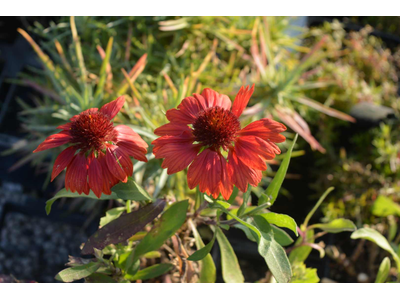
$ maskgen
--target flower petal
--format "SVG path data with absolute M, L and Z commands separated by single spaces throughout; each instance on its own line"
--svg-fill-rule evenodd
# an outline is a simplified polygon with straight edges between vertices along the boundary
M 69 142 L 72 138 L 69 132 L 67 131 L 62 131 L 62 132 L 55 134 L 52 135 L 46 138 L 33 152 L 37 152 L 42 151 L 60 146 L 65 144 Z
M 106 115 L 110 118 L 110 120 L 114 118 L 123 106 L 125 102 L 125 100 L 124 96 L 121 96 L 117 98 L 117 99 L 110 102 L 102 106 L 102 107 L 100 110 L 100 112 Z
M 262 119 L 251 123 L 237 133 L 240 136 L 256 136 L 266 141 L 269 141 L 277 143 L 283 142 L 287 139 L 283 135 L 279 134 L 287 129 L 286 126 L 281 123 L 275 121 L 267 118 Z
M 51 181 L 53 181 L 70 163 L 74 157 L 75 153 L 77 149 L 73 146 L 67 148 L 60 153 L 56 159 L 54 163 L 52 172 L 51 177 Z
M 202 95 L 206 101 L 207 105 L 208 108 L 218 106 L 223 108 L 230 111 L 232 103 L 228 96 L 223 94 L 220 94 L 213 90 L 209 88 L 205 88 L 202 92 L 201 96 Z
M 221 163 L 221 180 L 219 184 L 219 191 L 224 199 L 227 200 L 229 199 L 233 191 L 233 184 L 231 180 L 232 174 L 230 174 L 229 170 L 228 165 L 225 158 L 221 157 L 220 159 Z
M 67 190 L 71 190 L 71 192 L 78 192 L 80 195 L 83 192 L 87 183 L 87 171 L 88 167 L 86 158 L 84 154 L 80 153 L 73 157 L 74 158 L 67 168 L 65 180 L 65 187 Z
M 127 176 L 132 176 L 133 172 L 133 165 L 132 161 L 129 156 L 124 150 L 124 149 L 118 146 L 116 146 L 114 151 L 122 168 Z
M 167 135 L 172 136 L 176 136 L 181 134 L 186 131 L 190 132 L 191 130 L 192 129 L 185 124 L 172 122 L 161 126 L 154 131 L 155 134 L 159 136 L 163 136 Z
M 229 171 L 232 177 L 231 178 L 233 184 L 237 186 L 239 190 L 243 192 L 247 191 L 248 184 L 254 186 L 258 185 L 262 178 L 262 174 L 261 170 L 257 170 L 250 167 L 243 163 L 237 155 L 234 149 L 231 149 L 228 155 L 228 166 L 230 169 Z
M 63 124 L 57 127 L 57 129 L 67 130 L 67 131 L 71 129 L 71 122 L 65 124 Z
M 258 151 L 260 150 L 256 148 L 255 149 L 255 145 L 245 139 L 238 138 L 235 144 L 235 152 L 242 162 L 248 166 L 259 170 L 266 170 L 267 166 L 264 160 L 260 157 Z
M 100 152 L 98 154 L 98 159 L 101 165 L 103 178 L 102 177 L 103 185 L 103 193 L 107 195 L 111 195 L 111 189 L 114 185 L 118 183 L 119 181 L 117 178 L 112 175 L 108 168 L 106 160 L 106 156 L 104 153 Z
M 201 147 L 200 145 L 193 144 L 189 142 L 184 143 L 167 143 L 157 148 L 154 152 L 155 158 L 159 159 L 164 158 L 164 160 L 161 166 L 168 169 L 167 172 L 169 175 L 183 170 L 188 167 L 191 162 L 195 159 Z
M 250 89 L 248 85 L 245 89 L 244 86 L 242 86 L 235 98 L 232 108 L 232 113 L 238 117 L 240 117 L 240 116 L 246 107 L 254 91 L 254 83 L 253 85 Z
M 119 162 L 121 158 L 122 158 L 120 153 L 117 157 L 117 155 L 115 151 L 116 146 L 112 145 L 107 145 L 106 156 L 106 160 L 108 168 L 108 169 L 112 175 L 118 179 L 123 182 L 127 182 L 127 176 L 125 172 L 120 165 Z
M 95 157 L 93 151 L 92 153 L 89 157 L 88 162 L 88 181 L 90 189 L 91 189 L 98 198 L 100 198 L 103 190 L 103 174 L 102 167 L 98 159 L 96 158 Z
M 114 128 L 117 132 L 117 141 L 131 142 L 135 143 L 138 147 L 147 148 L 148 148 L 148 144 L 141 138 L 139 134 L 136 133 L 133 129 L 128 126 L 124 125 L 119 125 L 114 127 Z
M 220 160 L 220 154 L 214 151 L 206 149 L 201 153 L 200 153 L 189 167 L 187 177 L 190 190 L 199 185 L 199 190 L 204 193 L 211 195 L 216 198 L 219 194 L 219 185 L 221 180 L 222 168 Z
M 195 95 L 195 97 L 187 97 L 178 105 L 178 109 L 170 109 L 166 112 L 166 116 L 168 120 L 175 123 L 186 124 L 190 124 L 194 122 L 198 114 L 205 109 L 204 103 L 199 96 L 200 95 Z

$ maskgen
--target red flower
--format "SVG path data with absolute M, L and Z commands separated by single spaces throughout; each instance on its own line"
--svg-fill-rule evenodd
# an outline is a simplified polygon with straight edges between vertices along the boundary
M 146 156 L 148 146 L 139 135 L 126 125 L 119 125 L 114 127 L 112 120 L 121 109 L 125 101 L 123 96 L 103 106 L 100 110 L 96 108 L 91 108 L 71 118 L 69 123 L 57 127 L 61 132 L 48 137 L 32 152 L 37 152 L 60 146 L 68 143 L 72 145 L 62 151 L 55 161 L 52 172 L 51 181 L 66 168 L 65 185 L 67 191 L 89 194 L 91 189 L 99 199 L 102 193 L 110 195 L 112 187 L 120 181 L 126 182 L 128 177 L 133 174 L 133 164 L 129 156 L 142 161 L 147 161 Z
M 177 109 L 171 109 L 167 111 L 166 116 L 170 123 L 164 125 L 155 130 L 155 134 L 162 136 L 151 143 L 154 145 L 153 152 L 156 158 L 165 158 L 161 166 L 168 169 L 168 174 L 172 174 L 183 170 L 189 166 L 187 176 L 189 187 L 193 188 L 199 186 L 200 191 L 216 198 L 221 193 L 224 199 L 229 199 L 235 184 L 244 193 L 247 189 L 248 185 L 257 186 L 262 179 L 262 171 L 268 169 L 265 160 L 272 160 L 281 151 L 274 143 L 285 142 L 285 137 L 279 133 L 286 130 L 286 127 L 282 124 L 267 118 L 255 121 L 242 129 L 238 119 L 247 105 L 254 90 L 254 84 L 251 89 L 242 87 L 236 97 L 233 105 L 228 96 L 216 92 L 211 89 L 204 89 L 201 95 L 195 94 L 182 100 Z

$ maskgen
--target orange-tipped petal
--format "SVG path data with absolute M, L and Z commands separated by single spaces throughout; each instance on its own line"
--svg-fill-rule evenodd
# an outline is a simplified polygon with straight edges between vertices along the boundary
M 94 153 L 92 153 L 89 158 L 88 175 L 88 181 L 90 189 L 91 189 L 98 198 L 100 198 L 103 190 L 103 173 L 101 165 L 97 158 L 95 158 Z
M 110 120 L 114 118 L 121 109 L 123 106 L 125 102 L 125 98 L 124 96 L 120 96 L 115 100 L 111 101 L 111 102 L 104 105 L 100 110 L 101 113 L 108 116 Z
M 240 117 L 240 116 L 246 107 L 254 91 L 254 83 L 253 85 L 250 89 L 248 85 L 245 89 L 243 86 L 242 86 L 235 98 L 232 108 L 232 113 L 238 117 Z
M 70 164 L 75 154 L 76 150 L 77 149 L 73 146 L 67 148 L 60 153 L 56 159 L 54 163 L 52 172 L 51 177 L 51 181 L 52 181 Z

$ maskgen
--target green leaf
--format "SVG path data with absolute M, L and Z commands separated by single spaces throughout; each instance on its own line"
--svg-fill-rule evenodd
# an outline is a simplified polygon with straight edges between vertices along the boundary
M 376 216 L 382 217 L 386 217 L 390 215 L 395 215 L 400 216 L 400 205 L 396 203 L 391 199 L 385 196 L 381 195 L 375 200 L 375 201 L 372 206 L 371 209 L 372 214 Z
M 55 196 L 47 201 L 46 202 L 46 207 L 45 207 L 47 215 L 49 215 L 51 211 L 51 208 L 54 202 L 60 198 L 90 198 L 100 200 L 104 200 L 117 199 L 118 197 L 115 193 L 111 193 L 111 195 L 108 195 L 102 194 L 101 198 L 97 198 L 97 197 L 91 190 L 89 194 L 89 195 L 82 194 L 80 195 L 77 193 L 72 193 L 64 188 L 57 192 Z
M 282 227 L 287 228 L 291 230 L 298 236 L 297 227 L 297 225 L 294 219 L 287 215 L 270 212 L 271 213 L 259 214 L 269 222 L 267 223 L 273 224 L 279 227 Z
M 282 246 L 286 246 L 290 245 L 294 242 L 290 235 L 283 230 L 273 225 L 271 225 L 271 228 L 273 232 L 274 240 L 280 244 Z
M 337 233 L 345 231 L 353 231 L 357 229 L 353 222 L 347 219 L 340 218 L 332 221 L 328 223 L 320 224 L 315 224 L 309 227 L 312 228 L 317 228 L 330 233 Z
M 217 239 L 220 247 L 221 258 L 222 274 L 223 278 L 226 283 L 243 283 L 244 279 L 238 260 L 234 251 L 228 240 L 220 228 L 217 227 L 215 230 Z
M 163 210 L 165 206 L 165 200 L 160 199 L 155 202 L 147 205 L 131 213 L 123 215 L 104 226 L 94 233 L 88 240 L 82 250 L 82 254 L 84 255 L 93 253 L 93 248 L 102 249 L 108 245 L 113 244 L 117 244 L 125 241 L 138 232 L 142 230 L 145 226 L 156 218 Z
M 211 255 L 207 254 L 200 262 L 200 269 L 199 282 L 204 283 L 215 283 L 216 279 L 216 268 L 213 260 Z M 192 221 L 190 219 L 189 223 L 191 227 L 194 236 L 197 249 L 199 250 L 205 246 L 201 238 L 201 237 Z
M 186 219 L 186 215 L 189 204 L 187 200 L 177 202 L 172 205 L 163 213 L 161 217 L 158 221 L 143 239 L 137 246 L 134 252 L 134 261 L 139 259 L 143 254 L 159 249 L 167 239 L 171 237 L 184 223 Z
M 300 236 L 294 245 L 295 248 L 291 251 L 289 255 L 289 259 L 292 264 L 297 263 L 304 262 L 312 251 L 311 247 L 306 245 L 302 246 L 298 246 L 303 243 L 303 238 Z M 311 230 L 307 230 L 306 237 L 306 242 L 309 243 L 314 243 L 314 230 L 310 229 Z
M 304 263 L 297 263 L 292 265 L 293 277 L 292 275 L 291 283 L 318 283 L 320 280 L 317 274 L 317 269 L 311 268 L 307 268 Z
M 390 259 L 387 257 L 385 257 L 381 263 L 379 269 L 375 282 L 376 283 L 384 283 L 389 275 L 390 270 L 391 266 Z
M 104 274 L 98 273 L 94 273 L 87 277 L 85 278 L 85 282 L 90 283 L 117 283 L 117 281 L 110 277 Z
M 390 245 L 386 238 L 377 231 L 375 229 L 369 228 L 361 228 L 352 233 L 351 238 L 354 239 L 365 239 L 373 242 L 377 244 L 378 246 L 387 251 L 393 256 L 393 258 L 396 262 L 398 270 L 400 270 L 400 259 L 399 257 Z
M 117 207 L 107 211 L 105 216 L 100 219 L 100 227 L 103 227 L 112 221 L 118 218 L 126 209 L 125 207 Z
M 261 233 L 261 237 L 258 243 L 258 250 L 260 254 L 265 260 L 267 264 L 269 269 L 272 273 L 278 283 L 286 283 L 291 280 L 292 272 L 288 257 L 287 256 L 285 251 L 279 243 L 275 241 L 271 225 L 261 216 L 254 216 L 253 219 L 254 223 Z
M 163 263 L 161 264 L 156 264 L 147 268 L 140 270 L 133 276 L 129 276 L 129 275 L 125 276 L 125 278 L 132 281 L 137 280 L 145 280 L 161 276 L 174 268 L 173 264 Z
M 107 65 L 109 62 L 112 50 L 113 38 L 114 37 L 110 37 L 109 39 L 105 53 L 105 57 L 103 60 L 100 71 L 99 76 L 99 80 L 94 97 L 95 96 L 96 99 L 100 94 L 102 94 L 104 86 L 106 79 L 107 72 L 106 71 Z
M 153 198 L 149 196 L 147 192 L 131 178 L 130 177 L 126 183 L 122 183 L 122 182 L 116 185 L 112 188 L 111 189 L 118 197 L 124 200 L 145 201 L 151 201 L 154 199 Z
M 69 268 L 65 269 L 58 273 L 55 277 L 56 280 L 64 282 L 72 282 L 89 276 L 95 272 L 99 269 L 102 263 L 98 262 L 90 262 L 90 263 L 83 265 Z
M 290 161 L 292 151 L 297 139 L 298 135 L 297 133 L 291 145 L 291 146 L 286 153 L 285 157 L 282 161 L 280 166 L 274 178 L 271 182 L 268 187 L 265 191 L 260 197 L 259 200 L 258 205 L 261 205 L 265 203 L 269 203 L 272 205 L 275 201 L 277 197 L 282 184 L 285 178 Z
M 196 261 L 197 261 L 201 260 L 209 254 L 214 244 L 216 236 L 215 237 L 215 233 L 212 239 L 207 245 L 200 249 L 195 252 L 187 258 L 187 260 Z

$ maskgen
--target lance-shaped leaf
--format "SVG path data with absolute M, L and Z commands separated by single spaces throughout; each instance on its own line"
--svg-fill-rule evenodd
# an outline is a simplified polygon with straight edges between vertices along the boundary
M 126 183 L 122 183 L 122 182 L 116 185 L 111 189 L 118 197 L 119 198 L 126 200 L 143 201 L 152 201 L 152 199 L 144 189 L 139 185 L 131 178 L 130 177 Z
M 390 259 L 387 257 L 385 257 L 382 262 L 379 268 L 379 270 L 376 278 L 375 283 L 384 283 L 389 275 L 390 270 L 391 266 Z
M 370 228 L 361 228 L 352 233 L 351 238 L 354 239 L 365 239 L 375 243 L 376 244 L 383 249 L 389 252 L 393 257 L 397 265 L 397 268 L 400 272 L 400 259 L 396 252 L 393 249 L 387 240 L 384 236 L 374 229 Z
M 198 263 L 200 263 L 200 267 L 199 282 L 204 283 L 215 283 L 216 279 L 216 268 L 212 257 L 209 253 Z M 192 230 L 194 236 L 197 249 L 200 249 L 205 247 L 200 235 L 197 230 L 192 220 L 189 219 L 188 223 Z
M 101 262 L 90 262 L 90 263 L 83 265 L 69 268 L 65 269 L 58 273 L 55 277 L 56 280 L 64 282 L 72 282 L 89 276 L 98 270 L 102 264 Z
M 328 223 L 322 224 L 315 224 L 309 227 L 312 228 L 317 228 L 330 233 L 337 233 L 345 231 L 353 231 L 357 229 L 354 223 L 351 221 L 347 219 L 340 218 L 332 221 Z
M 223 278 L 226 283 L 244 283 L 244 278 L 241 270 L 235 253 L 233 249 L 228 240 L 221 230 L 218 226 L 215 230 L 218 243 L 220 247 L 221 256 L 222 274 Z
M 270 270 L 278 283 L 286 283 L 291 280 L 292 272 L 288 257 L 287 256 L 284 249 L 275 241 L 271 225 L 261 216 L 254 216 L 252 222 L 259 230 L 261 234 L 261 237 L 258 242 L 258 250 L 260 254 L 265 260 Z
M 143 269 L 139 271 L 133 276 L 126 276 L 125 278 L 129 280 L 145 280 L 161 276 L 174 268 L 173 264 L 163 263 L 161 264 L 156 264 L 147 268 Z
M 293 231 L 296 235 L 297 236 L 298 235 L 297 230 L 297 225 L 294 219 L 287 215 L 283 214 L 274 213 L 270 212 L 270 213 L 261 214 L 262 217 L 266 219 L 268 223 L 273 224 L 279 227 L 284 227 L 289 229 Z
M 186 215 L 188 207 L 188 200 L 180 201 L 175 203 L 164 212 L 159 220 L 148 233 L 138 245 L 134 252 L 133 262 L 137 260 L 143 255 L 151 251 L 159 249 L 167 239 L 171 237 L 184 223 L 186 219 Z
M 275 175 L 274 179 L 271 182 L 268 187 L 265 191 L 260 197 L 259 200 L 258 205 L 261 205 L 268 202 L 272 205 L 275 201 L 277 197 L 282 184 L 285 178 L 286 174 L 290 161 L 292 151 L 297 139 L 297 135 L 296 135 L 293 141 L 291 146 L 286 153 L 285 157 L 283 160 L 279 169 Z
M 191 255 L 186 259 L 193 261 L 197 261 L 201 260 L 209 254 L 214 244 L 216 236 L 215 237 L 215 233 L 212 239 L 208 244 Z
M 159 199 L 155 202 L 147 205 L 140 209 L 131 213 L 123 215 L 103 227 L 93 234 L 86 243 L 82 251 L 84 255 L 93 253 L 93 248 L 102 249 L 110 244 L 117 244 L 125 241 L 135 234 L 143 229 L 146 225 L 152 221 L 163 211 L 165 204 L 164 200 Z
M 395 215 L 400 216 L 400 205 L 395 202 L 390 198 L 382 195 L 380 195 L 374 202 L 374 203 L 371 208 L 371 211 L 373 215 L 382 217 L 386 217 L 390 215 Z

